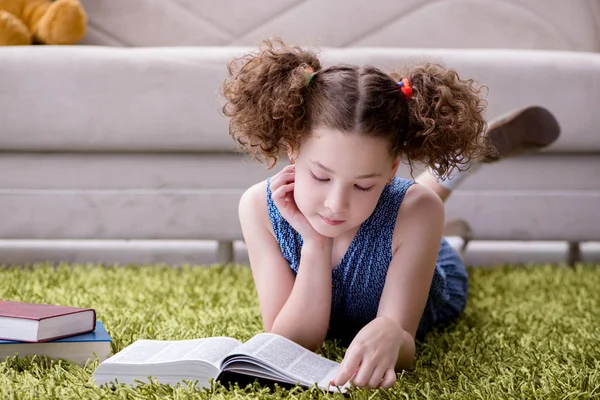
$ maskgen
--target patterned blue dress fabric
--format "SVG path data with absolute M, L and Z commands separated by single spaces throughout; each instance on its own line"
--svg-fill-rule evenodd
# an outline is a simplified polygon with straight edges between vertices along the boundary
M 328 338 L 337 339 L 344 343 L 350 342 L 360 329 L 376 317 L 379 303 L 384 286 L 388 268 L 392 258 L 392 238 L 398 211 L 406 192 L 416 182 L 396 177 L 383 191 L 375 209 L 368 219 L 363 223 L 340 262 L 332 272 L 332 305 Z M 421 319 L 417 333 L 417 339 L 423 339 L 426 333 L 437 327 L 445 326 L 456 319 L 465 308 L 468 296 L 468 275 L 462 259 L 446 240 L 442 237 L 435 270 L 425 309 Z M 281 215 L 272 199 L 269 183 L 270 177 L 267 181 L 267 198 L 269 214 L 273 229 L 283 255 L 292 270 L 297 274 L 300 263 L 301 248 L 303 243 L 302 238 Z

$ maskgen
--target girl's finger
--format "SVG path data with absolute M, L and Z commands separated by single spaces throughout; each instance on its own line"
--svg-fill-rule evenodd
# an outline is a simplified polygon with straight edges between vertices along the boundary
M 383 381 L 382 381 L 380 386 L 383 388 L 390 388 L 394 386 L 397 380 L 397 375 L 394 369 L 392 368 L 386 371 L 383 377 Z
M 275 199 L 284 199 L 288 194 L 294 190 L 295 181 L 281 186 L 272 193 L 272 198 Z
M 294 173 L 295 171 L 295 165 L 289 165 L 285 167 L 277 174 L 283 174 Z
M 349 348 L 345 356 L 333 381 L 333 384 L 337 386 L 341 386 L 345 384 L 358 372 L 359 368 L 362 358 L 362 354 L 357 352 L 352 351 L 352 348 Z
M 275 184 L 278 182 L 284 182 L 289 181 L 294 179 L 295 173 L 294 171 L 283 171 L 275 175 L 271 180 L 271 184 Z
M 367 384 L 368 388 L 373 389 L 378 388 L 381 384 L 383 380 L 387 367 L 386 367 L 382 365 L 375 365 L 375 367 L 371 376 Z
M 293 170 L 292 172 L 288 172 L 283 174 L 280 173 L 273 177 L 270 182 L 270 188 L 272 192 L 282 185 L 289 182 L 294 181 L 295 176 Z
M 376 365 L 372 360 L 367 361 L 364 358 L 358 370 L 358 372 L 352 380 L 353 384 L 359 387 L 366 387 L 369 383 L 373 374 Z

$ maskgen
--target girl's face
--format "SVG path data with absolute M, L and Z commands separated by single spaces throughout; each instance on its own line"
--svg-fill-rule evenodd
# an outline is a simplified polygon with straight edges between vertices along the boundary
M 350 134 L 326 128 L 314 129 L 312 135 L 303 142 L 296 158 L 294 198 L 299 209 L 318 233 L 328 237 L 336 237 L 362 224 L 373 212 L 387 181 L 395 175 L 400 158 L 393 160 L 389 154 L 387 140 L 356 134 Z

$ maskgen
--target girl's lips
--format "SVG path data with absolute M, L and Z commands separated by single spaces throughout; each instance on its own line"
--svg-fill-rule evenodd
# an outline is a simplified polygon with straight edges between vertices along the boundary
M 325 223 L 333 226 L 338 225 L 344 222 L 346 221 L 340 220 L 334 220 L 326 218 L 322 216 L 320 216 Z

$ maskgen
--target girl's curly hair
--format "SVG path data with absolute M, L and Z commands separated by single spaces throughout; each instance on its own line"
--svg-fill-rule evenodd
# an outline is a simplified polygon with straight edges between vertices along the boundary
M 491 154 L 494 150 L 484 141 L 482 133 L 487 126 L 482 114 L 486 106 L 480 95 L 482 89 L 471 80 L 461 80 L 456 72 L 436 64 L 427 63 L 404 72 L 387 74 L 372 66 L 359 66 L 340 64 L 322 69 L 316 54 L 296 46 L 286 46 L 280 39 L 265 42 L 257 54 L 249 54 L 233 60 L 228 66 L 229 75 L 221 88 L 226 101 L 222 111 L 229 119 L 229 132 L 242 148 L 260 160 L 268 161 L 272 169 L 282 151 L 297 149 L 314 127 L 326 127 L 350 133 L 356 133 L 388 139 L 391 156 L 401 154 L 411 164 L 416 161 L 425 164 L 444 177 L 453 166 L 460 168 L 471 159 Z M 401 78 L 408 78 L 413 91 L 411 99 L 407 99 L 397 86 Z

